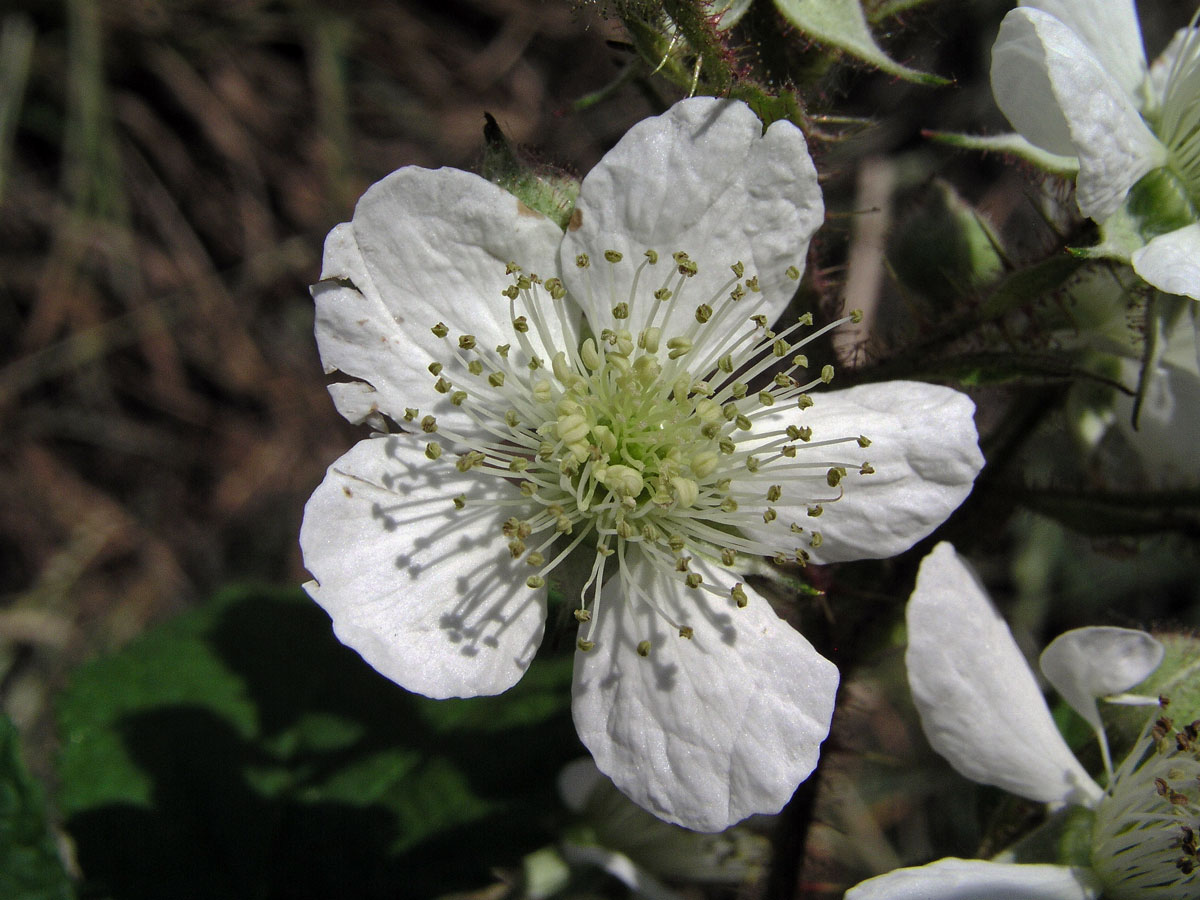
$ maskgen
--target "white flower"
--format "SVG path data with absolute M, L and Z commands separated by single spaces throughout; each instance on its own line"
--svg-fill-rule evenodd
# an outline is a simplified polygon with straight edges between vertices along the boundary
M 1200 887 L 1200 860 L 1196 856 L 1195 828 L 1200 810 L 1200 748 L 1193 724 L 1174 734 L 1167 719 L 1153 720 L 1103 790 L 1079 764 L 1056 728 L 1032 672 L 974 574 L 958 558 L 952 546 L 943 542 L 923 561 L 907 613 L 909 644 L 906 657 L 910 685 L 925 733 L 933 747 L 967 778 L 1057 806 L 1074 803 L 1092 817 L 1090 860 L 1061 865 L 948 859 L 875 877 L 846 892 L 846 900 L 1083 900 L 1103 896 L 1109 900 L 1179 900 Z M 1107 747 L 1095 699 L 1127 691 L 1155 670 L 1163 658 L 1163 647 L 1148 634 L 1126 628 L 1081 628 L 1058 636 L 1041 655 L 1042 672 L 1069 704 L 1094 727 L 1107 763 Z
M 1005 17 L 993 49 L 991 79 L 995 100 L 1015 128 L 1038 149 L 1078 160 L 1077 202 L 1082 213 L 1104 225 L 1109 252 L 1128 259 L 1143 280 L 1165 292 L 1200 299 L 1200 229 L 1195 208 L 1200 200 L 1200 28 L 1181 29 L 1155 64 L 1148 67 L 1133 0 L 1023 0 Z M 1127 197 L 1137 183 L 1153 172 L 1141 198 Z
M 898 382 L 809 395 L 832 377 L 831 366 L 810 377 L 800 350 L 811 318 L 768 330 L 788 304 L 824 207 L 802 132 L 783 122 L 766 129 L 745 104 L 696 97 L 634 127 L 586 177 L 567 233 L 479 177 L 456 170 L 401 169 L 372 187 L 327 239 L 322 280 L 315 288 L 318 342 L 325 368 L 354 380 L 330 386 L 337 408 L 353 421 L 396 420 L 405 432 L 364 440 L 334 464 L 306 507 L 301 539 L 311 594 L 332 617 L 336 634 L 382 673 L 410 690 L 438 698 L 499 693 L 521 678 L 542 637 L 550 576 L 567 584 L 580 626 L 572 705 L 578 731 L 599 765 L 629 797 L 662 818 L 700 830 L 718 830 L 752 813 L 777 811 L 814 766 L 831 717 L 838 673 L 737 574 L 765 558 L 821 562 L 895 554 L 934 528 L 963 500 L 982 464 L 969 399 L 944 387 Z

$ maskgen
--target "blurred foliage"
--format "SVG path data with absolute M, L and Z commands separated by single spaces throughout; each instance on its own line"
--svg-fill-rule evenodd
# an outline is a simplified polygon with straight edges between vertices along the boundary
M 48 828 L 41 786 L 27 772 L 20 757 L 18 735 L 15 727 L 7 716 L 0 715 L 0 895 L 8 900 L 70 900 L 74 895 Z
M 518 686 L 498 697 L 437 702 L 406 693 L 374 672 L 333 637 L 326 615 L 297 591 L 240 589 L 225 592 L 203 608 L 153 630 L 117 654 L 89 663 L 76 672 L 58 704 L 63 741 L 59 802 L 85 876 L 84 893 L 120 898 L 253 896 L 262 898 L 425 897 L 488 883 L 490 867 L 513 863 L 551 838 L 558 804 L 551 779 L 544 778 L 581 752 L 568 714 L 571 657 L 537 662 Z

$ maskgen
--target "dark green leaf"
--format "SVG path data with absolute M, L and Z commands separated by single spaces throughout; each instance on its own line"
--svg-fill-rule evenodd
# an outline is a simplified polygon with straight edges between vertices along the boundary
M 8 900 L 69 900 L 74 894 L 47 828 L 41 790 L 22 764 L 16 728 L 5 715 L 0 714 L 0 896 Z
M 498 697 L 436 702 L 410 694 L 383 678 L 333 638 L 327 616 L 298 592 L 242 591 L 227 593 L 207 607 L 153 631 L 120 653 L 81 668 L 60 702 L 62 804 L 88 886 L 116 898 L 199 897 L 295 898 L 429 896 L 488 883 L 491 866 L 518 864 L 521 856 L 550 839 L 547 823 L 557 804 L 553 780 L 560 766 L 580 752 L 568 715 L 571 658 L 537 661 L 518 687 Z

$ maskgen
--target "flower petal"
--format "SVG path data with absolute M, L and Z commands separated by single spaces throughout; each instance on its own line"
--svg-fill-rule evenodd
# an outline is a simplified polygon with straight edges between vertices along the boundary
M 460 473 L 449 462 L 432 463 L 407 435 L 363 440 L 333 464 L 306 506 L 300 537 L 305 566 L 316 579 L 304 587 L 331 617 L 337 638 L 358 652 L 376 670 L 409 690 L 435 698 L 497 694 L 521 679 L 542 637 L 546 605 L 546 589 L 532 590 L 524 585 L 525 575 L 508 551 L 500 527 L 510 510 L 493 502 L 500 482 L 474 472 Z M 464 493 L 469 506 L 456 511 L 451 499 Z
M 453 381 L 453 349 L 460 334 L 473 334 L 484 351 L 513 340 L 509 301 L 499 293 L 514 281 L 504 268 L 513 260 L 529 271 L 554 275 L 561 232 L 550 220 L 528 209 L 510 194 L 472 174 L 448 168 L 435 170 L 406 166 L 371 186 L 358 202 L 352 222 L 335 226 L 326 240 L 321 281 L 312 288 L 317 307 L 316 335 L 326 373 L 338 370 L 373 385 L 378 409 L 397 420 L 407 407 L 419 408 L 462 430 L 474 429 L 470 419 L 433 388 L 435 379 L 426 368 L 433 360 L 444 363 Z M 438 339 L 430 330 L 439 320 L 451 328 L 449 338 Z M 557 317 L 548 317 L 556 346 L 563 346 Z M 545 350 L 531 328 L 535 352 Z M 356 410 L 338 408 L 351 419 Z
M 596 647 L 576 657 L 573 710 L 578 733 L 601 769 L 629 798 L 661 818 L 700 831 L 718 831 L 751 814 L 777 812 L 816 765 L 820 745 L 828 732 L 838 680 L 837 669 L 773 612 L 765 599 L 747 586 L 748 606 L 740 609 L 727 597 L 717 598 L 702 589 L 688 589 L 672 577 L 676 573 L 637 554 L 621 578 L 613 578 L 604 589 L 591 636 Z M 679 625 L 694 628 L 694 638 L 685 639 L 641 598 L 626 593 L 633 584 Z M 721 585 L 729 576 L 693 559 L 692 568 L 709 585 Z M 651 650 L 645 658 L 636 651 L 641 641 L 650 641 Z
M 1134 251 L 1131 256 L 1132 267 L 1141 278 L 1153 286 L 1167 293 L 1186 296 L 1194 300 L 1200 300 L 1200 224 L 1192 224 L 1153 238 L 1144 246 Z
M 1102 894 L 1093 874 L 1085 869 L 1045 864 L 1017 864 L 945 858 L 923 866 L 899 869 L 863 882 L 846 892 L 844 900 L 997 900 L 1093 900 Z
M 1083 215 L 1102 221 L 1117 210 L 1128 191 L 1144 174 L 1166 162 L 1166 151 L 1142 119 L 1131 96 L 1073 30 L 1052 15 L 1038 9 L 1020 8 L 1006 14 L 992 52 L 991 81 L 996 102 L 1014 127 L 1034 144 L 1059 155 L 1076 155 L 1081 165 L 1077 181 L 1077 202 Z
M 808 551 L 813 562 L 825 563 L 867 558 L 884 558 L 904 551 L 938 527 L 966 498 L 983 463 L 973 418 L 974 404 L 965 394 L 949 388 L 917 382 L 893 381 L 813 394 L 814 406 L 799 413 L 787 409 L 761 420 L 764 433 L 792 424 L 806 425 L 812 428 L 812 444 L 828 439 L 867 437 L 872 443 L 865 449 L 852 442 L 821 449 L 798 442 L 796 462 L 805 463 L 807 457 L 848 464 L 841 499 L 825 503 L 820 519 L 808 517 L 808 503 L 838 493 L 826 485 L 822 466 L 816 496 L 807 497 L 783 483 L 783 497 L 775 506 L 781 523 L 794 522 L 808 530 L 819 530 L 824 542 Z M 743 529 L 770 544 L 777 533 L 760 526 Z M 869 461 L 875 473 L 861 476 L 857 470 L 863 461 Z
M 950 544 L 942 542 L 921 563 L 916 586 L 907 606 L 908 644 L 906 654 L 909 682 L 922 725 L 932 747 L 965 777 L 1038 801 L 1089 803 L 1098 799 L 1102 792 L 1072 754 L 1056 728 L 1035 679 L 1010 632 L 973 573 L 961 561 Z
M 1148 633 L 1138 630 L 1105 626 L 1078 628 L 1061 634 L 1046 647 L 1040 658 L 1040 667 L 1046 678 L 1066 701 L 1099 733 L 1104 729 L 1095 699 L 1126 691 L 1145 680 L 1160 664 L 1165 652 L 1163 645 Z
M 729 266 L 741 260 L 747 277 L 757 273 L 762 292 L 745 297 L 746 314 L 763 313 L 773 320 L 783 310 L 797 286 L 785 273 L 790 265 L 803 272 L 809 241 L 824 219 L 824 209 L 816 172 L 801 131 L 787 122 L 775 122 L 764 134 L 760 120 L 745 103 L 698 97 L 678 102 L 665 113 L 636 124 L 583 180 L 576 210 L 578 225 L 568 229 L 561 255 L 563 276 L 594 327 L 609 321 L 614 300 L 628 300 L 633 274 L 647 249 L 655 249 L 663 258 L 642 273 L 641 302 L 654 303 L 650 294 L 673 270 L 670 254 L 683 250 L 698 264 L 698 274 L 684 283 L 679 301 L 690 311 L 705 301 L 715 307 L 732 275 Z M 573 262 L 580 252 L 592 257 L 592 291 Z M 618 250 L 626 259 L 617 266 L 603 260 L 605 250 Z M 640 320 L 636 311 L 631 320 L 635 327 Z
M 1111 75 L 1129 97 L 1137 96 L 1147 71 L 1147 64 L 1139 21 L 1133 0 L 1020 0 L 1019 7 L 1039 9 L 1055 17 L 1077 35 L 1088 47 L 1102 68 Z

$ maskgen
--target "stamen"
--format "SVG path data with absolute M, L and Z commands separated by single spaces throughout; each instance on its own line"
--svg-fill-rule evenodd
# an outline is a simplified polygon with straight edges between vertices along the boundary
M 794 332 L 813 323 L 808 315 L 775 334 L 766 318 L 743 305 L 760 287 L 739 261 L 728 266 L 733 276 L 699 304 L 683 295 L 703 264 L 678 250 L 660 287 L 642 286 L 642 271 L 658 262 L 658 252 L 648 249 L 636 266 L 626 296 L 617 295 L 621 267 L 631 264 L 620 251 L 608 250 L 598 266 L 583 253 L 575 261 L 592 309 L 595 292 L 608 296 L 609 322 L 592 322 L 593 336 L 562 347 L 557 335 L 570 333 L 563 282 L 508 266 L 513 282 L 504 290 L 513 331 L 512 342 L 487 350 L 469 333 L 449 339 L 449 328 L 439 322 L 432 331 L 444 340 L 445 356 L 428 366 L 437 390 L 446 394 L 479 430 L 469 433 L 416 409 L 406 411 L 405 421 L 456 445 L 458 471 L 483 478 L 504 478 L 520 490 L 488 504 L 469 502 L 465 493 L 452 499 L 460 515 L 483 516 L 498 506 L 514 512 L 505 527 L 506 550 L 537 570 L 525 583 L 536 589 L 577 550 L 594 547 L 588 575 L 578 593 L 579 651 L 592 650 L 604 585 L 610 576 L 620 579 L 624 601 L 648 610 L 689 639 L 694 627 L 674 621 L 659 599 L 632 578 L 633 554 L 668 573 L 684 588 L 745 605 L 747 594 L 739 584 L 714 583 L 694 565 L 700 560 L 726 571 L 753 557 L 803 564 L 809 556 L 797 540 L 819 547 L 822 536 L 781 519 L 781 501 L 820 512 L 841 497 L 849 472 L 866 473 L 870 466 L 798 451 L 867 441 L 857 436 L 824 435 L 814 443 L 809 425 L 755 431 L 757 423 L 796 401 L 800 410 L 814 403 L 805 393 L 831 381 L 832 367 L 804 385 L 791 375 L 809 361 L 793 351 L 852 318 L 847 316 L 792 344 Z M 430 441 L 426 453 L 433 462 L 442 458 L 442 444 Z M 670 328 L 677 307 L 686 311 L 687 323 Z M 557 330 L 551 330 L 547 303 L 555 307 Z M 637 645 L 649 655 L 649 641 Z

